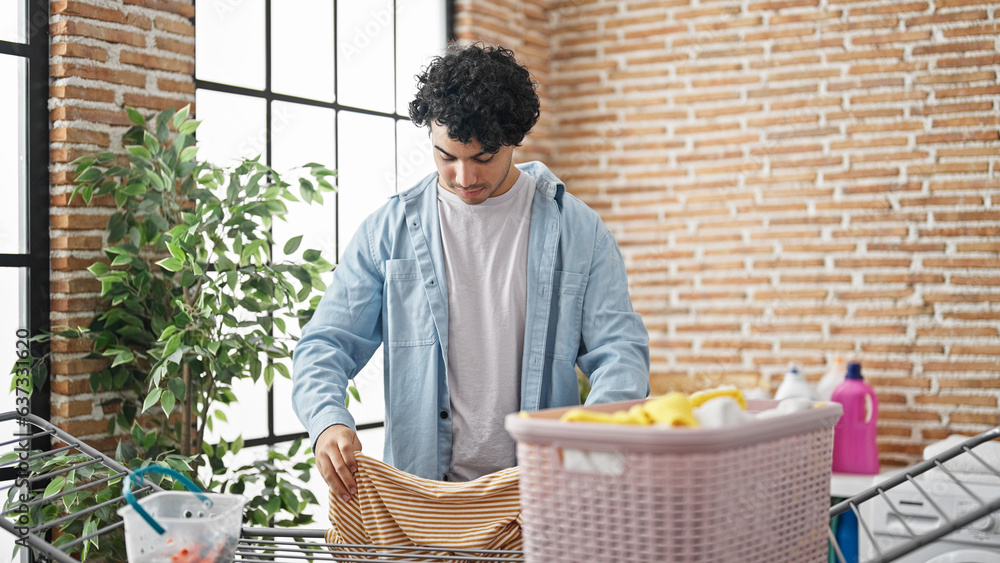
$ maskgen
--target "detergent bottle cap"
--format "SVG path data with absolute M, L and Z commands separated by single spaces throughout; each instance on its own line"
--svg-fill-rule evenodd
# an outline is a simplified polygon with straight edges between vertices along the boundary
M 862 380 L 861 367 L 860 363 L 852 362 L 848 364 L 847 370 L 846 379 L 853 379 Z
M 775 394 L 775 399 L 780 401 L 787 398 L 796 397 L 813 398 L 813 391 L 810 384 L 806 380 L 804 375 L 800 373 L 796 365 L 791 364 Z

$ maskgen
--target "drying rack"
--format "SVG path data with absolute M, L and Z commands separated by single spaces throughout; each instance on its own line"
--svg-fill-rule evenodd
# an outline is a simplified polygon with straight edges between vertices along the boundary
M 306 561 L 348 563 L 358 563 L 374 561 L 419 562 L 425 561 L 444 562 L 524 562 L 523 554 L 519 551 L 493 550 L 469 550 L 394 546 L 379 546 L 324 543 L 324 530 L 293 530 L 277 528 L 255 528 L 245 528 L 236 553 L 236 562 Z M 359 554 L 358 549 L 365 549 L 365 554 Z
M 1000 510 L 1000 498 L 985 499 L 976 494 L 944 463 L 961 456 L 970 456 L 999 479 L 1000 473 L 973 451 L 977 446 L 1000 437 L 1000 426 L 968 440 L 875 486 L 830 508 L 831 518 L 852 510 L 857 515 L 861 529 L 876 546 L 877 557 L 864 563 L 886 563 L 896 559 Z M 521 551 L 456 549 L 334 544 L 324 542 L 325 530 L 252 527 L 244 527 L 233 562 L 321 562 L 356 563 L 374 561 L 417 562 L 436 561 L 524 563 L 524 555 Z M 947 523 L 931 531 L 921 534 L 912 531 L 904 542 L 882 552 L 870 527 L 861 516 L 866 502 L 881 498 L 892 507 L 891 490 L 905 483 L 911 483 L 933 503 L 916 478 L 932 470 L 940 471 L 968 493 L 976 508 L 958 518 L 950 519 L 938 508 Z M 20 416 L 13 412 L 0 413 L 0 437 L 10 436 L 14 439 L 0 442 L 0 446 L 8 447 L 21 441 L 48 437 L 61 445 L 48 451 L 33 454 L 25 461 L 37 461 L 68 452 L 78 454 L 80 461 L 72 465 L 29 477 L 29 484 L 32 489 L 70 471 L 99 467 L 107 471 L 108 476 L 44 497 L 35 494 L 26 504 L 29 508 L 42 509 L 44 505 L 56 503 L 68 495 L 118 482 L 129 475 L 129 470 L 75 437 L 34 415 Z M 68 543 L 57 546 L 47 539 L 47 533 L 68 521 L 99 510 L 115 511 L 126 502 L 121 495 L 70 516 L 38 522 L 27 529 L 19 529 L 11 519 L 17 517 L 17 504 L 5 506 L 0 526 L 29 548 L 31 562 L 79 563 L 74 555 L 86 541 L 120 532 L 124 524 L 119 520 L 80 536 Z M 162 489 L 150 482 L 132 491 L 139 498 Z M 831 532 L 831 544 L 840 562 L 845 563 L 840 548 Z M 0 490 L 5 498 L 15 482 L 0 483 Z M 12 463 L 4 466 L 10 472 Z
M 1000 490 L 1000 467 L 993 466 L 974 451 L 976 447 L 993 440 L 1000 439 L 1000 426 L 966 440 L 922 462 L 907 468 L 864 491 L 833 506 L 830 510 L 831 518 L 852 511 L 859 524 L 859 539 L 866 542 L 873 553 L 872 558 L 863 559 L 864 563 L 888 563 L 985 518 L 1000 510 L 1000 496 L 988 499 L 969 482 L 971 475 L 966 466 L 976 467 L 976 478 L 990 479 L 992 491 Z M 932 529 L 922 532 L 909 522 L 913 517 L 901 511 L 901 502 L 913 502 L 912 497 L 928 504 L 941 522 Z M 940 484 L 948 485 L 957 495 L 953 500 L 968 507 L 969 511 L 958 517 L 941 507 L 927 489 Z M 896 526 L 891 535 L 876 535 L 870 518 L 865 513 L 875 502 L 882 502 L 881 506 L 887 516 L 891 513 Z M 845 558 L 831 530 L 831 545 L 839 562 L 844 563 Z M 906 487 L 907 501 L 892 494 Z M 949 462 L 962 464 L 964 471 L 954 471 Z
M 77 438 L 35 415 L 18 416 L 15 412 L 0 413 L 0 446 L 7 448 L 22 441 L 29 443 L 39 438 L 49 438 L 55 443 L 64 444 L 50 450 L 25 456 L 25 462 L 39 462 L 63 454 L 75 454 L 79 459 L 70 465 L 26 478 L 31 489 L 35 489 L 56 478 L 72 471 L 101 471 L 102 477 L 48 496 L 32 495 L 27 502 L 4 506 L 0 526 L 29 548 L 33 563 L 80 563 L 75 555 L 87 541 L 93 538 L 104 538 L 123 531 L 124 525 L 115 511 L 126 503 L 122 494 L 80 511 L 69 517 L 57 517 L 20 528 L 15 525 L 20 505 L 39 514 L 45 506 L 60 502 L 63 498 L 85 490 L 93 490 L 122 481 L 131 473 L 128 469 Z M 418 562 L 432 561 L 522 563 L 524 559 L 521 551 L 334 544 L 324 542 L 325 530 L 251 527 L 244 527 L 233 562 L 299 562 L 303 561 L 348 563 L 377 561 Z M 50 531 L 66 524 L 74 518 L 83 518 L 100 510 L 107 511 L 116 519 L 112 523 L 84 534 L 67 543 L 56 546 L 47 537 Z M 131 490 L 138 499 L 163 489 L 145 479 L 145 485 Z M 17 481 L 0 483 L 0 493 L 5 501 Z M 17 465 L 19 460 L 0 466 L 9 470 Z

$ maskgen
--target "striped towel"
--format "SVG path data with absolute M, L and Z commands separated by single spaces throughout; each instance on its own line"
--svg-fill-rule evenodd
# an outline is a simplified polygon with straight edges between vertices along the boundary
M 329 515 L 332 526 L 326 533 L 327 543 L 360 545 L 438 547 L 446 549 L 477 549 L 520 550 L 522 546 L 517 467 L 489 474 L 470 482 L 443 482 L 419 478 L 359 453 L 355 456 L 359 467 L 355 475 L 358 493 L 349 503 L 337 498 L 331 490 Z

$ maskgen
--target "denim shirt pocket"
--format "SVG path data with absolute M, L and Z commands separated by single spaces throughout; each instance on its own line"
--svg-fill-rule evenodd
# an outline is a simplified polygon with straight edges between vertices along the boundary
M 389 347 L 409 347 L 430 345 L 436 342 L 435 332 L 432 314 L 422 281 L 418 259 L 392 259 L 385 262 L 386 327 Z
M 556 323 L 554 327 L 555 340 L 552 350 L 552 359 L 575 361 L 581 345 L 582 313 L 585 292 L 589 276 L 585 274 L 556 270 L 554 278 L 553 297 L 553 305 L 557 310 L 555 316 Z

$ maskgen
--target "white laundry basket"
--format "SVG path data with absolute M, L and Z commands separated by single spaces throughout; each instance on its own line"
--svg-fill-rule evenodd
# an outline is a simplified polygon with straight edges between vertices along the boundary
M 247 499 L 238 495 L 203 493 L 191 482 L 173 470 L 156 466 L 150 466 L 134 473 L 130 478 L 125 496 L 129 503 L 118 510 L 124 522 L 127 555 L 130 563 L 218 563 L 232 561 L 241 531 L 243 510 Z M 167 491 L 157 492 L 137 500 L 131 493 L 131 486 L 138 483 L 142 474 L 149 471 L 168 474 L 188 487 L 191 491 Z
M 752 562 L 816 563 L 827 558 L 833 427 L 842 412 L 839 404 L 831 404 L 774 418 L 756 419 L 737 427 L 714 429 L 673 428 L 558 421 L 565 409 L 552 409 L 533 413 L 527 418 L 509 415 L 505 426 L 518 442 L 525 563 L 565 563 L 587 561 L 670 563 L 719 563 Z M 641 400 L 593 407 L 608 412 L 627 409 Z M 748 410 L 764 410 L 777 404 L 769 401 L 751 401 Z

